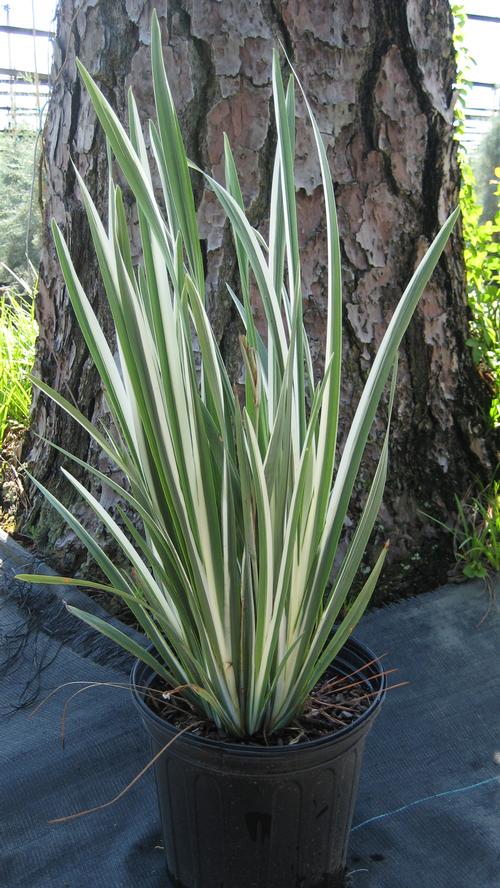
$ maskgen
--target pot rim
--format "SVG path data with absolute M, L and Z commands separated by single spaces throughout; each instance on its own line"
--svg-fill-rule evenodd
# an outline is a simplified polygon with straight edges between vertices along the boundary
M 221 751 L 235 755 L 260 757 L 264 755 L 275 757 L 300 750 L 310 750 L 341 741 L 357 731 L 367 720 L 371 720 L 377 715 L 386 693 L 387 681 L 379 659 L 367 645 L 351 636 L 340 651 L 333 662 L 337 661 L 350 648 L 367 663 L 372 663 L 372 671 L 365 676 L 369 680 L 378 679 L 379 688 L 369 706 L 349 725 L 322 737 L 293 744 L 266 746 L 253 745 L 242 742 L 235 742 L 224 740 L 215 740 L 186 731 L 181 735 L 182 741 L 192 746 Z M 132 697 L 142 716 L 167 733 L 180 734 L 179 729 L 172 723 L 153 712 L 144 700 L 145 693 L 137 688 L 136 679 L 142 669 L 148 678 L 141 685 L 149 685 L 155 674 L 152 669 L 137 658 L 131 670 L 130 683 Z

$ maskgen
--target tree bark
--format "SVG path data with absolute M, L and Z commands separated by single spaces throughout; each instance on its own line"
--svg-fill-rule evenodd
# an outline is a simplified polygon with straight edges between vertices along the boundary
M 241 176 L 244 196 L 253 223 L 265 232 L 275 135 L 271 117 L 271 50 L 280 41 L 296 66 L 323 133 L 335 185 L 342 242 L 344 290 L 344 347 L 342 403 L 344 437 L 378 346 L 398 300 L 424 250 L 458 200 L 459 174 L 453 131 L 452 89 L 455 73 L 449 0 L 227 0 L 157 0 L 156 6 L 163 31 L 166 63 L 190 156 L 219 178 L 223 177 L 223 131 L 228 132 Z M 378 596 L 429 589 L 444 579 L 451 557 L 451 539 L 418 510 L 446 519 L 454 508 L 454 494 L 463 497 L 473 477 L 491 469 L 485 435 L 488 395 L 473 367 L 466 341 L 468 320 L 461 237 L 457 229 L 425 293 L 401 349 L 398 389 L 393 426 L 389 479 L 373 547 L 391 538 L 391 558 Z M 110 336 L 111 329 L 71 161 L 85 178 L 99 208 L 105 213 L 107 177 L 104 138 L 76 72 L 75 57 L 80 57 L 124 121 L 127 87 L 133 87 L 144 122 L 153 112 L 148 40 L 153 3 L 137 0 L 110 2 L 62 0 L 58 13 L 52 96 L 44 140 L 46 169 L 45 220 L 54 217 L 66 232 L 78 274 Z M 106 417 L 105 400 L 67 299 L 51 240 L 43 248 L 37 312 L 40 330 L 35 372 L 66 396 L 70 395 L 93 421 Z M 325 337 L 326 236 L 319 170 L 303 105 L 298 101 L 296 186 L 299 211 L 305 321 L 319 373 L 322 368 Z M 208 305 L 223 351 L 235 379 L 241 375 L 237 334 L 240 327 L 227 294 L 225 282 L 236 283 L 235 259 L 224 217 L 212 194 L 196 182 L 196 199 L 206 258 Z M 60 456 L 38 434 L 89 460 L 101 459 L 78 427 L 36 391 L 25 457 L 37 477 L 82 516 L 98 537 L 101 533 L 59 475 Z M 46 559 L 67 573 L 88 569 L 81 547 L 38 493 L 33 492 L 25 524 Z M 357 516 L 378 456 L 385 425 L 382 415 L 374 427 L 353 502 L 352 520 Z M 112 509 L 109 490 L 98 495 Z

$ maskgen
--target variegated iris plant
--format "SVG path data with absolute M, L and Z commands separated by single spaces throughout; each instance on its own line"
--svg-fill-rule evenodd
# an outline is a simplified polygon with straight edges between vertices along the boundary
M 305 96 L 322 176 L 327 228 L 328 269 L 325 368 L 321 383 L 315 383 L 309 346 L 303 324 L 300 257 L 294 177 L 294 74 L 284 90 L 278 55 L 273 58 L 273 88 L 277 144 L 272 185 L 268 244 L 247 220 L 230 145 L 225 140 L 225 187 L 204 173 L 206 185 L 214 191 L 232 227 L 239 269 L 239 293 L 231 293 L 246 332 L 240 339 L 246 375 L 243 405 L 234 391 L 206 312 L 204 271 L 188 161 L 164 68 L 158 20 L 152 17 L 152 63 L 157 119 L 150 127 L 150 139 L 163 190 L 164 212 L 155 197 L 147 152 L 133 95 L 129 97 L 129 137 L 83 65 L 78 66 L 108 141 L 110 161 L 114 157 L 136 201 L 144 261 L 134 269 L 121 190 L 110 177 L 108 227 L 104 228 L 83 180 L 77 176 L 115 329 L 119 361 L 115 357 L 77 276 L 63 234 L 53 225 L 56 246 L 71 302 L 103 384 L 116 429 L 109 436 L 40 379 L 36 384 L 87 431 L 129 481 L 122 487 L 90 465 L 72 458 L 115 492 L 141 518 L 141 531 L 122 510 L 119 525 L 92 494 L 65 469 L 64 475 L 99 518 L 121 550 L 128 567 L 117 567 L 76 518 L 44 488 L 37 484 L 94 557 L 110 585 L 74 580 L 74 584 L 113 592 L 127 603 L 154 648 L 141 646 L 104 621 L 70 606 L 71 611 L 145 662 L 173 686 L 179 686 L 202 713 L 231 735 L 248 736 L 263 730 L 270 733 L 289 723 L 349 636 L 370 599 L 384 562 L 385 548 L 342 621 L 337 622 L 358 569 L 380 507 L 387 472 L 389 421 L 379 460 L 360 519 L 330 586 L 330 577 L 351 495 L 372 423 L 385 388 L 389 384 L 389 417 L 394 395 L 398 346 L 456 220 L 456 212 L 449 217 L 413 276 L 394 313 L 373 364 L 338 462 L 336 458 L 342 363 L 341 257 L 333 189 L 325 147 Z M 266 322 L 265 336 L 256 329 L 251 306 L 252 286 L 258 291 Z

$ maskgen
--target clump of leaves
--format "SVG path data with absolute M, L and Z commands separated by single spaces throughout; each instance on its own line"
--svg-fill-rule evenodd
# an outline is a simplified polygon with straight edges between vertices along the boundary
M 463 223 L 464 249 L 467 278 L 468 300 L 472 316 L 468 345 L 473 349 L 473 358 L 492 393 L 491 417 L 494 427 L 500 424 L 500 240 L 500 212 L 498 180 L 500 176 L 500 170 L 492 164 L 488 174 L 488 199 L 493 202 L 493 208 L 489 207 L 488 222 L 477 196 L 477 185 L 474 172 L 464 152 L 460 150 L 459 157 L 462 179 L 460 202 Z M 460 141 L 465 131 L 466 98 L 471 85 L 470 75 L 475 62 L 465 43 L 465 31 L 466 13 L 463 4 L 451 4 L 454 23 L 453 38 L 456 56 L 455 105 L 454 119 L 456 140 Z M 492 191 L 496 179 L 497 189 Z
M 460 204 L 462 212 L 468 299 L 472 315 L 470 329 L 472 334 L 468 342 L 472 349 L 474 359 L 492 389 L 492 404 L 490 413 L 494 426 L 500 425 L 500 187 L 497 187 L 497 199 L 498 209 L 494 220 L 480 223 L 482 209 L 476 200 L 475 181 L 471 168 L 463 159 L 462 164 L 462 185 L 460 197 Z M 496 168 L 495 173 L 500 177 L 500 169 Z
M 460 3 L 452 3 L 451 8 L 454 24 L 453 39 L 456 61 L 456 75 L 454 87 L 455 104 L 454 115 L 455 138 L 459 141 L 464 133 L 465 127 L 466 98 L 472 83 L 469 76 L 473 67 L 476 63 L 465 43 L 465 26 L 467 17 L 464 6 Z
M 482 490 L 479 494 L 463 506 L 457 498 L 458 521 L 453 532 L 457 557 L 462 566 L 463 574 L 471 578 L 485 578 L 491 573 L 500 572 L 500 481 L 494 481 Z
M 462 500 L 455 495 L 457 514 L 456 522 L 451 526 L 424 512 L 422 514 L 452 534 L 456 561 L 464 576 L 471 579 L 480 578 L 487 580 L 494 574 L 500 572 L 500 481 L 494 480 L 473 494 L 471 490 Z
M 28 424 L 32 385 L 30 375 L 34 359 L 35 345 L 38 329 L 34 314 L 34 304 L 33 291 L 29 284 L 18 278 L 19 285 L 0 288 L 0 449 L 8 428 L 13 425 L 24 427 Z
M 129 95 L 129 136 L 83 65 L 78 67 L 114 157 L 136 202 L 144 263 L 134 268 L 121 186 L 116 185 L 110 161 L 107 224 L 105 229 L 83 180 L 76 172 L 116 333 L 116 345 L 108 342 L 79 279 L 62 232 L 54 224 L 53 233 L 70 300 L 101 379 L 116 430 L 110 437 L 41 379 L 35 384 L 83 426 L 129 481 L 126 489 L 72 454 L 65 454 L 121 496 L 143 522 L 143 533 L 121 512 L 130 539 L 91 493 L 68 470 L 63 473 L 114 538 L 128 562 L 127 570 L 117 567 L 73 514 L 38 482 L 34 481 L 84 544 L 110 582 L 108 586 L 78 579 L 63 582 L 106 591 L 124 600 L 151 643 L 155 653 L 97 617 L 70 606 L 70 611 L 138 657 L 173 687 L 183 686 L 183 694 L 201 714 L 231 735 L 245 737 L 264 731 L 269 735 L 290 723 L 348 638 L 371 598 L 388 548 L 382 550 L 345 618 L 335 625 L 353 585 L 381 505 L 388 465 L 390 417 L 395 393 L 398 349 L 417 305 L 453 229 L 459 211 L 452 212 L 412 276 L 392 316 L 367 379 L 340 456 L 336 458 L 342 374 L 342 301 L 341 254 L 333 187 L 325 144 L 307 100 L 303 95 L 321 171 L 328 241 L 325 369 L 321 381 L 315 382 L 310 346 L 304 328 L 300 246 L 294 172 L 296 74 L 283 83 L 280 58 L 274 53 L 272 75 L 277 142 L 270 199 L 269 235 L 266 242 L 247 219 L 232 149 L 224 139 L 226 187 L 204 172 L 206 185 L 215 193 L 232 229 L 239 269 L 238 293 L 230 292 L 246 333 L 240 339 L 246 374 L 243 404 L 234 391 L 206 310 L 204 267 L 190 173 L 197 167 L 188 160 L 164 66 L 159 22 L 153 13 L 151 48 L 157 118 L 148 131 L 163 189 L 163 204 L 158 203 L 134 95 Z M 387 431 L 356 529 L 330 587 L 330 579 L 350 501 L 372 425 L 387 389 Z M 258 292 L 265 320 L 265 335 L 256 326 L 251 299 Z M 56 582 L 54 577 L 21 575 L 26 582 Z

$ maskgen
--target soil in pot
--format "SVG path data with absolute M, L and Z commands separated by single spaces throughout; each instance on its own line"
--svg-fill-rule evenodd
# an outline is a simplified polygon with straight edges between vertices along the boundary
M 303 713 L 298 716 L 285 728 L 269 736 L 264 733 L 258 733 L 249 738 L 238 738 L 218 730 L 214 723 L 203 719 L 183 696 L 181 692 L 174 692 L 158 675 L 153 679 L 145 696 L 145 702 L 154 713 L 180 730 L 187 731 L 193 735 L 219 741 L 245 745 L 270 747 L 292 745 L 334 735 L 337 731 L 354 723 L 370 706 L 376 693 L 369 681 L 364 678 L 362 669 L 345 676 L 331 667 L 317 684 L 306 701 Z

